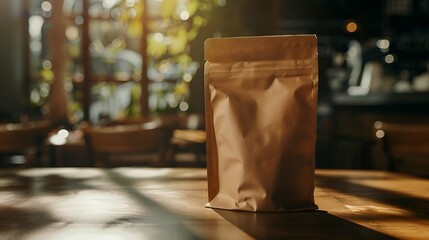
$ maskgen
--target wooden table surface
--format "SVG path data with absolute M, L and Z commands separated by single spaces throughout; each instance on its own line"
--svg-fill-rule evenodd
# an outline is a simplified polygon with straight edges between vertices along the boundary
M 424 239 L 429 239 L 429 179 L 421 179 L 404 175 L 375 171 L 316 170 L 316 202 L 322 211 L 287 213 L 256 213 L 215 210 L 204 208 L 207 198 L 206 169 L 132 168 L 96 169 L 91 168 L 32 168 L 34 169 L 0 170 L 0 239 L 80 239 L 217 239 Z

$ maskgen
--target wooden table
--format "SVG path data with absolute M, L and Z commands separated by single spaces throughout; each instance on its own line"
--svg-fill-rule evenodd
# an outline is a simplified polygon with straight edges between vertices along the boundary
M 429 239 L 429 179 L 421 179 L 404 175 L 373 171 L 317 170 L 316 202 L 322 211 L 287 213 L 255 213 L 215 210 L 204 208 L 207 198 L 206 174 L 205 169 L 165 168 L 121 168 L 105 169 L 83 168 L 32 168 L 34 169 L 0 170 L 0 239 L 150 239 L 345 239 Z

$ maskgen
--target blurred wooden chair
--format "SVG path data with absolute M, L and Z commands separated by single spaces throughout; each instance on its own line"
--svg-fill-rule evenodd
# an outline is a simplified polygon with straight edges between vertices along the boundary
M 175 165 L 179 164 L 179 155 L 184 154 L 190 154 L 194 157 L 191 161 L 187 161 L 187 165 L 192 166 L 203 166 L 205 163 L 206 144 L 205 121 L 203 114 L 194 113 L 188 114 L 179 116 L 178 124 L 172 132 L 172 136 L 169 142 L 169 145 L 167 153 L 167 161 L 171 164 Z
M 179 162 L 186 162 L 185 165 L 192 166 L 202 166 L 205 162 L 205 133 L 204 129 L 205 121 L 203 114 L 193 113 L 187 114 L 180 114 L 152 116 L 129 119 L 123 119 L 111 122 L 107 126 L 111 127 L 116 126 L 142 124 L 147 128 L 150 127 L 155 127 L 161 130 L 163 138 L 161 142 L 166 143 L 165 165 L 176 166 L 179 160 L 187 159 Z M 186 157 L 181 157 L 186 155 Z
M 121 125 L 105 127 L 87 127 L 84 131 L 88 149 L 88 155 L 94 166 L 104 167 L 107 166 L 125 166 L 147 164 L 154 166 L 160 166 L 164 165 L 166 141 L 165 133 L 162 129 L 142 124 L 129 124 L 127 125 Z
M 23 123 L 14 123 L 0 124 L 0 155 L 4 157 L 9 157 L 17 155 L 25 156 L 25 165 L 33 165 L 40 166 L 42 163 L 42 153 L 43 143 L 45 138 L 52 127 L 52 122 L 45 120 L 35 121 Z
M 389 170 L 402 172 L 420 175 L 429 176 L 429 124 L 413 124 L 391 123 L 378 121 L 374 123 L 374 136 L 376 140 L 381 146 L 382 150 L 387 161 Z
M 110 121 L 105 124 L 104 126 L 113 126 L 124 125 L 141 124 L 145 123 L 152 122 L 154 121 L 154 117 L 147 116 L 143 117 L 144 116 L 140 116 L 138 117 L 127 117 Z

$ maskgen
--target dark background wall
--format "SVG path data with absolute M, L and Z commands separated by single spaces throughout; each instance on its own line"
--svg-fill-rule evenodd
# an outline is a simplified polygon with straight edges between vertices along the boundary
M 25 23 L 22 17 L 22 1 L 18 0 L 2 0 L 0 3 L 0 32 L 2 36 L 0 39 L 0 119 L 5 118 L 17 118 L 18 116 L 23 110 L 25 87 L 25 60 L 24 39 L 23 32 Z
M 391 42 L 391 50 L 399 60 L 384 70 L 390 74 L 398 76 L 404 69 L 410 73 L 409 78 L 426 71 L 429 57 L 429 28 L 427 24 L 429 20 L 429 0 L 303 0 L 299 1 L 289 0 L 272 0 L 268 1 L 252 0 L 229 0 L 225 7 L 214 9 L 208 17 L 208 24 L 193 44 L 192 48 L 195 59 L 203 63 L 203 41 L 207 38 L 215 36 L 221 37 L 280 34 L 299 34 L 308 33 L 317 34 L 319 45 L 319 57 L 320 79 L 319 92 L 321 101 L 329 101 L 330 95 L 328 71 L 332 66 L 336 56 L 343 55 L 348 49 L 350 41 L 356 40 L 362 43 L 365 48 L 374 43 L 377 39 L 388 38 Z M 193 111 L 203 112 L 202 94 L 203 70 L 202 66 L 192 86 L 191 106 Z M 357 32 L 347 32 L 345 25 L 351 21 L 358 23 Z

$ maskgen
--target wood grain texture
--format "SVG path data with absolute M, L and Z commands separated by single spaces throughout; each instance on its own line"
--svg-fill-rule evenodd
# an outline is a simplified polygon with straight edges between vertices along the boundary
M 166 168 L 119 168 L 105 169 L 83 168 L 33 168 L 35 169 L 0 170 L 0 239 L 253 239 L 429 239 L 429 180 L 404 175 L 373 171 L 317 170 L 316 175 L 316 202 L 322 211 L 297 212 L 293 213 L 255 213 L 208 209 L 204 207 L 207 200 L 206 169 Z

